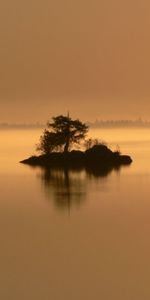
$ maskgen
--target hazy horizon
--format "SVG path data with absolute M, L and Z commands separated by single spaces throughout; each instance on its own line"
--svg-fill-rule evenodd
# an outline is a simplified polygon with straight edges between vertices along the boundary
M 106 119 L 108 120 L 101 119 L 97 119 L 93 121 L 86 120 L 85 123 L 89 126 L 89 130 L 91 128 L 130 128 L 128 129 L 137 128 L 149 128 L 150 126 L 150 121 L 148 120 L 144 120 L 140 118 L 136 119 L 115 119 Z M 40 121 L 32 122 L 0 122 L 0 129 L 7 129 L 11 128 L 21 129 L 30 129 L 46 128 L 47 126 L 48 119 L 47 122 L 38 122 Z
M 37 121 L 44 122 L 53 115 L 64 113 L 69 110 L 74 117 L 78 117 L 84 120 L 93 120 L 97 118 L 113 119 L 141 118 L 149 118 L 150 102 L 150 86 L 149 82 L 150 72 L 150 41 L 149 36 L 150 20 L 149 16 L 150 4 L 147 0 L 141 2 L 133 0 L 124 2 L 117 0 L 97 1 L 90 2 L 85 0 L 75 1 L 42 1 L 29 0 L 20 2 L 16 0 L 12 1 L 7 0 L 1 4 L 0 17 L 1 36 L 0 43 L 0 61 L 1 65 L 0 76 L 0 102 L 1 106 L 0 115 L 0 120 L 12 122 Z

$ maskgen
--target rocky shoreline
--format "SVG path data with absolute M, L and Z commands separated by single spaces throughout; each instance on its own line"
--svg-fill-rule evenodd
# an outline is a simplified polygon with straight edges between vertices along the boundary
M 34 166 L 57 167 L 86 167 L 90 168 L 96 167 L 94 168 L 111 167 L 115 167 L 123 165 L 127 165 L 131 164 L 132 160 L 130 156 L 126 155 L 122 155 L 118 152 L 116 151 L 114 152 L 111 150 L 105 145 L 96 145 L 91 148 L 85 151 L 79 151 L 75 150 L 68 152 L 53 152 L 48 154 L 44 154 L 39 156 L 32 156 L 28 158 L 21 161 L 20 163 L 28 164 L 29 165 Z

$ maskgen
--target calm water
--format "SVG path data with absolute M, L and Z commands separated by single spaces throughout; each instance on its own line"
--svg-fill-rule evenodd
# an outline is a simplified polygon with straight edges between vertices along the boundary
M 87 174 L 83 171 L 79 173 L 75 172 L 47 171 L 19 164 L 18 161 L 34 154 L 34 146 L 42 132 L 38 130 L 1 130 L 0 181 L 0 271 L 0 299 L 7 300 L 81 300 L 100 300 L 139 300 L 146 300 L 150 299 L 150 175 L 150 129 L 101 129 L 92 131 L 90 135 L 100 137 L 107 142 L 114 150 L 119 144 L 121 152 L 131 155 L 134 161 L 131 166 L 115 170 L 103 177 Z

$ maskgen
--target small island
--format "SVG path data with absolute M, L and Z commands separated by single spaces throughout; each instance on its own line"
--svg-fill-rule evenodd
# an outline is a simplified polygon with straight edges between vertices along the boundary
M 88 131 L 88 126 L 77 119 L 73 121 L 68 114 L 67 116 L 60 115 L 52 118 L 52 122 L 47 123 L 48 129 L 45 129 L 43 134 L 40 138 L 40 142 L 37 147 L 37 150 L 41 152 L 39 156 L 32 156 L 28 158 L 21 161 L 21 163 L 27 164 L 33 166 L 40 166 L 54 168 L 74 168 L 79 169 L 84 168 L 89 170 L 96 169 L 110 169 L 119 167 L 122 165 L 129 165 L 132 161 L 131 157 L 127 155 L 121 155 L 119 151 L 113 151 L 104 144 L 95 139 L 85 139 L 86 135 Z M 74 150 L 73 147 L 76 144 L 80 144 L 81 140 L 84 140 L 85 151 L 78 150 Z

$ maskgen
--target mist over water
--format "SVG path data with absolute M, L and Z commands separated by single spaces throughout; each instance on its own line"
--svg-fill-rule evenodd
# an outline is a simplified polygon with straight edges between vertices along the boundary
M 35 146 L 43 130 L 1 130 L 0 183 L 0 225 L 1 247 L 0 263 L 1 267 L 0 278 L 0 298 L 5 300 L 12 299 L 18 300 L 23 299 L 33 300 L 50 299 L 58 300 L 63 299 L 69 300 L 81 299 L 96 300 L 101 299 L 106 300 L 110 299 L 121 300 L 131 299 L 146 300 L 150 297 L 149 279 L 150 273 L 150 261 L 149 257 L 150 247 L 149 235 L 150 231 L 150 204 L 149 200 L 150 188 L 150 129 L 93 129 L 89 132 L 89 136 L 96 137 L 106 142 L 114 150 L 119 148 L 123 154 L 129 154 L 133 159 L 133 163 L 129 166 L 114 170 L 110 170 L 104 174 L 98 174 L 88 173 L 83 170 L 79 171 L 57 170 L 34 168 L 20 164 L 19 161 L 35 153 Z

